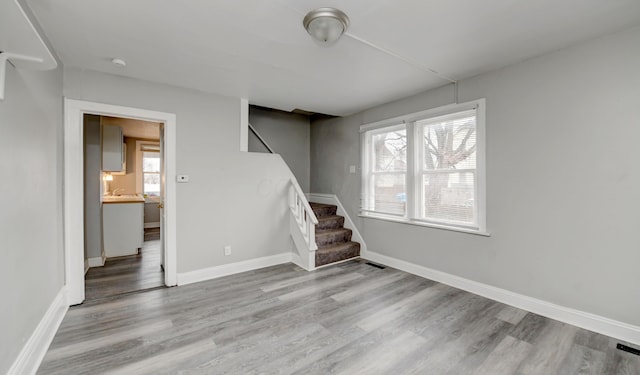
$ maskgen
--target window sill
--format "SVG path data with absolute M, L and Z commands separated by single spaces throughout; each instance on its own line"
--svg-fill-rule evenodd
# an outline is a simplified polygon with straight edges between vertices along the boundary
M 366 214 L 360 213 L 358 216 L 363 218 L 379 220 L 392 222 L 396 223 L 413 225 L 418 226 L 427 227 L 437 229 L 441 229 L 458 232 L 488 237 L 492 235 L 489 232 L 463 228 L 444 225 L 424 222 L 402 218 L 396 218 L 387 216 L 371 214 Z

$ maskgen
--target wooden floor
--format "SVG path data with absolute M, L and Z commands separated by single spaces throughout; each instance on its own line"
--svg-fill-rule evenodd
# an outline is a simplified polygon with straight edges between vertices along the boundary
M 616 340 L 514 308 L 391 268 L 379 269 L 358 261 L 351 261 L 308 273 L 290 263 L 200 283 L 127 295 L 84 306 L 72 307 L 67 314 L 38 372 L 45 374 L 369 374 L 640 374 L 640 357 L 614 349 Z
M 160 240 L 145 240 L 139 254 L 135 255 L 108 259 L 103 267 L 90 268 L 85 277 L 85 301 L 93 301 L 108 298 L 118 295 L 162 286 L 164 285 L 164 274 L 161 267 Z M 157 238 L 156 233 L 145 231 L 145 238 Z

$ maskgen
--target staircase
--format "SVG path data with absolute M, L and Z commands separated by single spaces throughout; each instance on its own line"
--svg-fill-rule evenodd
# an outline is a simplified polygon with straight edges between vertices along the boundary
M 344 227 L 344 217 L 336 215 L 337 209 L 336 205 L 323 204 L 310 202 L 309 204 L 318 220 L 315 230 L 315 238 L 318 248 L 315 255 L 315 266 L 317 267 L 357 257 L 360 255 L 360 243 L 351 241 L 352 234 L 352 230 Z

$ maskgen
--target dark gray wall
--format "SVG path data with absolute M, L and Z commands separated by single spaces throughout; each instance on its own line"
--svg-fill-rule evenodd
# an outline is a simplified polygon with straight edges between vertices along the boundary
M 453 94 L 450 86 L 377 107 L 346 118 L 313 122 L 311 128 L 311 192 L 336 194 L 351 215 L 371 251 L 561 305 L 640 326 L 640 285 L 637 281 L 640 256 L 637 233 L 640 226 L 640 206 L 636 198 L 640 185 L 637 150 L 640 137 L 640 73 L 640 28 L 635 28 L 462 81 L 459 86 L 460 102 L 486 98 L 487 162 L 487 225 L 492 237 L 481 236 L 357 217 L 360 200 L 360 173 L 349 174 L 348 165 L 359 164 L 359 125 L 452 103 Z
M 2 261 L 0 261 L 0 283 L 3 287 L 0 320 L 2 324 L 0 339 L 0 373 L 6 373 L 46 312 L 64 283 L 62 232 L 62 69 L 45 72 L 17 69 L 7 63 L 6 70 L 6 89 L 4 101 L 0 101 L 0 169 L 3 177 L 0 182 L 0 232 Z
M 280 154 L 295 176 L 304 192 L 309 192 L 310 180 L 310 121 L 308 116 L 250 106 L 249 115 L 249 122 L 272 149 L 275 153 Z M 249 131 L 248 151 L 253 152 L 268 152 L 259 140 Z

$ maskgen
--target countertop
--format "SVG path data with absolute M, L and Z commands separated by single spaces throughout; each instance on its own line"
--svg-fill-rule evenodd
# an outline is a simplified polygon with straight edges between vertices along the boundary
M 137 194 L 133 194 L 129 195 L 106 196 L 103 196 L 102 201 L 103 204 L 124 203 L 144 203 L 145 199 L 141 195 Z

